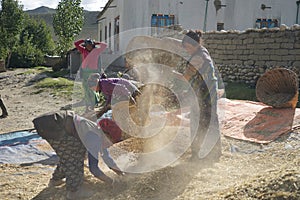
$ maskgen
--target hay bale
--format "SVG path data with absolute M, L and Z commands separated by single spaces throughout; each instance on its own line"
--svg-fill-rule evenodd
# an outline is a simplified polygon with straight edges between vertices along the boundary
M 268 71 L 259 78 L 257 82 L 256 89 L 256 96 L 258 100 L 270 106 L 277 108 L 289 108 L 287 107 L 295 108 L 298 100 L 298 89 L 299 85 L 297 75 L 296 73 L 288 69 L 282 68 L 277 68 Z

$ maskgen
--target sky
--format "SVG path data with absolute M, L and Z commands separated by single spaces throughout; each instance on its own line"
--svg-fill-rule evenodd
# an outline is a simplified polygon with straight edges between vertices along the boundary
M 51 8 L 57 8 L 58 4 L 61 1 L 59 0 L 20 0 L 19 3 L 19 4 L 23 5 L 23 9 L 26 10 L 31 10 L 37 8 L 41 6 L 45 6 Z M 104 7 L 108 0 L 82 0 L 82 6 L 85 10 L 94 11 L 99 11 L 103 9 L 100 7 Z

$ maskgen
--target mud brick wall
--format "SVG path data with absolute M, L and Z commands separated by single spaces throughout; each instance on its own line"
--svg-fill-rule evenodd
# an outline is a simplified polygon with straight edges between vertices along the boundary
M 266 70 L 278 67 L 282 67 L 290 69 L 296 72 L 299 77 L 300 71 L 300 25 L 296 25 L 292 27 L 281 26 L 280 28 L 270 29 L 252 29 L 242 32 L 235 31 L 219 32 L 208 32 L 203 35 L 203 44 L 209 51 L 222 76 L 223 81 L 234 82 L 242 82 L 251 84 L 255 84 L 257 80 Z
M 289 27 L 281 24 L 280 28 L 264 29 L 250 29 L 243 31 L 219 31 L 205 32 L 203 35 L 203 45 L 209 50 L 210 54 L 224 81 L 229 82 L 241 82 L 253 85 L 263 73 L 267 70 L 278 67 L 282 67 L 290 69 L 300 75 L 300 25 L 296 25 Z M 173 27 L 161 33 L 160 37 L 171 37 L 179 39 L 182 39 L 187 30 L 183 30 L 179 25 L 178 27 Z

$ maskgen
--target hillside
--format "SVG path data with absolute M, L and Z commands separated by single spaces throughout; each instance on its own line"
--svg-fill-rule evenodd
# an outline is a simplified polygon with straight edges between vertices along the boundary
M 81 38 L 92 38 L 97 40 L 97 15 L 100 13 L 96 11 L 86 11 L 85 9 L 84 14 L 84 24 L 83 28 L 81 32 L 77 37 L 76 39 Z M 53 30 L 53 16 L 57 10 L 43 6 L 32 10 L 30 10 L 24 11 L 28 14 L 33 17 L 37 19 L 39 18 L 45 21 L 52 31 L 53 39 L 56 40 L 56 37 Z
M 24 11 L 27 13 L 31 15 L 38 14 L 48 14 L 46 13 L 50 14 L 54 14 L 56 11 L 55 9 L 49 8 L 45 6 L 43 6 L 36 8 L 36 9 Z

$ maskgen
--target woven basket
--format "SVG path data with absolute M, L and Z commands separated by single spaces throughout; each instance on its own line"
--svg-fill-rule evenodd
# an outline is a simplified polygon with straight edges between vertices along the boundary
M 259 78 L 256 85 L 256 96 L 258 100 L 270 106 L 277 108 L 289 108 L 287 107 L 295 108 L 298 101 L 298 86 L 299 88 L 298 78 L 296 73 L 288 69 L 282 68 L 277 68 L 268 71 Z

